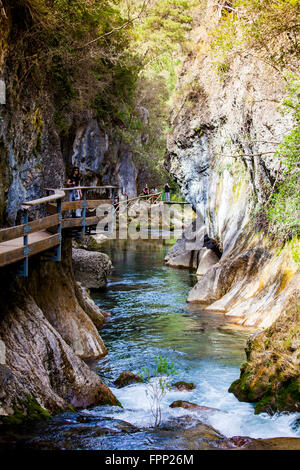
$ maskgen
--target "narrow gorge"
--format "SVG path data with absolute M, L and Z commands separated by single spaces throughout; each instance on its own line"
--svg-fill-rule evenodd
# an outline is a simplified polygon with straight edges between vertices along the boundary
M 255 0 L 229 2 L 211 0 L 89 1 L 0 0 L 0 262 L 1 299 L 0 304 L 0 426 L 4 432 L 0 447 L 18 448 L 15 425 L 29 426 L 19 443 L 30 449 L 235 449 L 299 448 L 300 377 L 299 108 L 299 2 L 273 0 L 263 7 Z M 178 367 L 179 381 L 190 381 L 191 389 L 176 390 L 168 384 L 161 422 L 151 425 L 151 408 L 145 397 L 146 384 L 139 378 L 119 388 L 117 377 L 125 371 L 136 378 L 163 353 Z M 46 237 L 57 237 L 56 251 L 38 251 L 31 256 L 26 227 L 46 227 L 44 218 L 57 216 Z M 94 221 L 90 228 L 86 220 L 99 217 L 97 201 L 117 216 L 111 231 L 108 223 L 101 234 Z M 16 227 L 25 250 L 18 262 L 10 261 L 6 242 Z M 81 203 L 71 202 L 66 184 L 74 166 L 80 170 Z M 130 240 L 121 234 L 121 201 L 125 202 L 127 225 L 134 224 L 136 237 Z M 40 200 L 57 190 L 65 190 L 65 199 L 29 206 L 25 202 Z M 170 225 L 165 227 L 160 218 L 152 230 L 150 214 L 160 210 L 162 219 L 175 208 Z M 166 200 L 166 182 L 171 190 L 171 201 Z M 178 217 L 186 209 L 187 221 Z

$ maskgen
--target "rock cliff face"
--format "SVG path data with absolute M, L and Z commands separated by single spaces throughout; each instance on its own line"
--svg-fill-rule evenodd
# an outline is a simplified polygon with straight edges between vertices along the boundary
M 138 172 L 134 165 L 132 152 L 128 146 L 123 143 L 121 137 L 114 135 L 112 131 L 101 129 L 96 119 L 92 119 L 77 128 L 73 144 L 73 149 L 71 157 L 72 164 L 80 167 L 83 176 L 89 185 L 109 185 L 113 183 L 121 188 L 122 192 L 126 192 L 131 197 L 135 197 L 137 193 L 137 180 Z
M 63 260 L 61 263 L 39 262 L 39 257 L 35 260 L 31 260 L 31 273 L 28 279 L 13 280 L 8 273 L 1 276 L 1 284 L 5 293 L 1 298 L 0 336 L 1 340 L 0 361 L 0 423 L 18 423 L 24 420 L 47 417 L 52 413 L 74 408 L 85 407 L 92 404 L 119 404 L 110 390 L 86 364 L 82 359 L 96 359 L 105 355 L 107 351 L 91 318 L 99 324 L 102 316 L 102 325 L 105 320 L 98 308 L 85 298 L 76 284 L 71 268 L 71 243 L 67 240 L 64 244 Z
M 52 413 L 71 408 L 83 407 L 93 404 L 118 404 L 116 398 L 84 361 L 103 357 L 107 352 L 97 329 L 103 325 L 105 317 L 83 290 L 75 281 L 72 269 L 71 241 L 65 239 L 61 263 L 42 262 L 39 256 L 30 259 L 29 279 L 15 279 L 10 267 L 0 268 L 0 281 L 3 294 L 0 301 L 0 422 L 16 422 L 46 416 Z M 101 126 L 90 109 L 80 113 L 72 109 L 59 113 L 57 102 L 57 91 L 53 83 L 42 83 L 38 80 L 28 80 L 23 83 L 24 77 L 17 60 L 12 60 L 15 43 L 13 24 L 22 18 L 10 18 L 10 8 L 5 16 L 0 10 L 0 78 L 6 83 L 6 104 L 0 104 L 0 227 L 22 223 L 22 202 L 45 196 L 45 188 L 58 188 L 64 186 L 68 172 L 73 164 L 79 165 L 83 176 L 82 184 L 113 185 L 123 186 L 128 179 L 125 189 L 135 194 L 135 184 L 136 174 L 131 154 L 114 131 Z M 30 210 L 30 217 L 43 214 L 44 207 Z
M 36 94 L 33 90 L 30 100 L 23 102 L 21 106 L 14 102 L 15 97 L 8 95 L 6 105 L 1 106 L 0 135 L 1 173 L 0 181 L 1 195 L 0 201 L 1 217 L 0 224 L 13 225 L 21 221 L 21 203 L 25 200 L 31 200 L 45 195 L 44 188 L 63 187 L 71 167 L 75 165 L 80 167 L 82 178 L 82 183 L 86 185 L 115 185 L 127 192 L 130 197 L 136 196 L 137 189 L 136 184 L 138 173 L 133 162 L 132 153 L 111 130 L 101 130 L 97 120 L 92 118 L 92 113 L 88 112 L 79 118 L 75 116 L 69 117 L 74 121 L 70 127 L 68 136 L 61 134 L 57 128 L 54 119 L 55 110 L 52 97 L 40 92 Z M 10 77 L 6 76 L 7 89 L 10 89 Z
M 238 324 L 256 326 L 261 329 L 268 328 L 283 315 L 298 304 L 300 299 L 299 280 L 299 240 L 293 240 L 281 250 L 272 245 L 253 223 L 253 214 L 256 202 L 265 200 L 265 185 L 273 186 L 276 177 L 280 179 L 279 162 L 273 155 L 276 144 L 291 126 L 290 118 L 279 111 L 279 105 L 284 95 L 284 84 L 279 74 L 273 69 L 247 52 L 232 59 L 228 70 L 218 74 L 212 64 L 213 59 L 208 52 L 209 30 L 219 19 L 213 2 L 207 2 L 208 6 L 203 23 L 195 34 L 197 38 L 194 51 L 187 59 L 180 78 L 179 91 L 180 98 L 174 108 L 172 119 L 173 131 L 169 137 L 166 158 L 166 165 L 170 173 L 178 182 L 188 202 L 192 204 L 205 225 L 209 236 L 219 241 L 223 248 L 221 260 L 205 272 L 189 294 L 188 301 L 203 303 L 205 308 L 221 312 L 226 315 L 235 316 Z M 271 367 L 266 369 L 264 383 L 267 378 L 279 388 L 285 382 L 278 377 L 279 370 Z M 294 340 L 299 338 L 299 320 L 296 315 L 291 321 L 296 332 Z M 243 369 L 257 377 L 257 370 L 250 365 Z M 298 397 L 294 402 L 294 410 L 299 406 L 300 389 L 298 378 Z M 248 358 L 253 367 L 255 353 L 248 352 Z M 289 376 L 299 378 L 299 370 L 295 369 Z M 274 358 L 269 349 L 270 363 L 274 364 Z M 285 408 L 282 402 L 280 409 Z
M 30 200 L 45 196 L 45 188 L 57 188 L 65 186 L 66 179 L 73 165 L 79 165 L 82 177 L 82 183 L 86 185 L 115 185 L 132 197 L 136 196 L 138 172 L 134 165 L 132 153 L 119 136 L 117 128 L 106 128 L 104 124 L 100 125 L 90 108 L 81 114 L 69 112 L 65 117 L 67 129 L 62 128 L 55 120 L 56 112 L 54 96 L 49 84 L 49 90 L 32 87 L 24 96 L 17 96 L 14 92 L 14 82 L 16 77 L 11 75 L 8 64 L 4 69 L 3 77 L 6 83 L 6 105 L 0 105 L 0 225 L 13 225 L 21 222 L 22 215 L 21 204 L 24 200 Z

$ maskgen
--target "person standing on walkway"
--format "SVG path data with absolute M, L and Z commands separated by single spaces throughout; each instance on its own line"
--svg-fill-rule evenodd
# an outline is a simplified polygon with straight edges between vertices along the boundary
M 68 187 L 80 188 L 80 179 L 79 168 L 77 167 L 73 167 L 72 172 L 66 183 Z M 82 193 L 81 189 L 74 189 L 71 191 L 69 191 L 69 201 L 76 201 L 81 199 L 82 197 Z M 76 217 L 81 217 L 81 209 L 76 209 L 76 213 Z M 74 217 L 75 215 L 73 210 L 72 213 L 72 217 Z
M 158 196 L 158 191 L 156 187 L 154 187 L 151 192 L 152 194 L 152 203 L 156 204 Z
M 165 202 L 170 202 L 170 187 L 168 183 L 166 183 L 164 187 L 165 197 Z

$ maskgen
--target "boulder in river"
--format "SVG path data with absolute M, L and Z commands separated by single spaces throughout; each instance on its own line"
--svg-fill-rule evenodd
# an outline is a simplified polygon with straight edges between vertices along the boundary
M 184 268 L 196 270 L 198 265 L 199 251 L 200 250 L 187 250 L 182 253 L 176 256 L 168 258 L 166 262 L 167 265 L 173 267 L 180 268 Z
M 180 391 L 190 391 L 196 388 L 194 383 L 193 382 L 189 383 L 183 381 L 179 381 L 175 383 L 172 385 Z
M 121 388 L 130 385 L 134 383 L 138 383 L 143 382 L 142 378 L 135 374 L 129 371 L 123 371 L 119 376 L 114 382 L 114 385 L 119 388 Z
M 214 408 L 198 405 L 197 404 L 186 401 L 180 400 L 176 400 L 178 401 L 174 401 L 170 406 L 170 408 L 176 408 L 180 407 L 191 411 L 201 411 L 199 412 L 206 411 L 221 411 L 221 410 Z
M 112 264 L 111 261 L 107 255 L 103 253 L 87 251 L 83 249 L 72 249 L 72 262 L 75 278 L 78 281 L 85 287 L 90 288 L 101 288 L 106 286 L 107 280 L 112 268 Z

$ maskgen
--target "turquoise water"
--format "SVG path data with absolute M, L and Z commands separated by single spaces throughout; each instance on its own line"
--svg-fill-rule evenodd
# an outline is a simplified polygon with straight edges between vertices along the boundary
M 144 366 L 153 366 L 155 355 L 161 354 L 174 364 L 178 374 L 175 379 L 195 383 L 196 389 L 190 392 L 171 391 L 167 395 L 163 408 L 163 419 L 167 419 L 187 413 L 177 409 L 170 409 L 169 404 L 176 400 L 181 399 L 221 410 L 210 415 L 207 422 L 226 436 L 245 435 L 252 437 L 266 437 L 295 436 L 300 435 L 293 424 L 299 413 L 271 417 L 266 414 L 254 415 L 254 405 L 240 402 L 232 394 L 228 393 L 228 388 L 233 381 L 238 378 L 240 365 L 245 359 L 244 349 L 248 336 L 252 332 L 235 328 L 223 315 L 208 313 L 195 306 L 189 306 L 186 302 L 187 294 L 196 281 L 195 275 L 189 271 L 166 267 L 163 260 L 168 248 L 158 242 L 118 242 L 112 242 L 103 248 L 113 261 L 114 269 L 106 290 L 102 292 L 93 291 L 93 298 L 98 305 L 112 313 L 112 317 L 100 333 L 109 351 L 108 356 L 98 363 L 97 370 L 105 382 L 110 384 L 112 390 L 124 406 L 124 411 L 112 412 L 111 417 L 116 416 L 137 426 L 151 425 L 152 417 L 144 385 L 139 384 L 121 389 L 113 388 L 112 383 L 123 369 L 138 373 Z
M 239 402 L 228 390 L 231 383 L 239 377 L 239 366 L 245 359 L 244 348 L 250 331 L 237 328 L 226 320 L 223 315 L 204 312 L 198 307 L 186 304 L 187 294 L 196 281 L 196 276 L 188 271 L 170 268 L 164 266 L 164 257 L 169 247 L 160 241 L 118 242 L 103 243 L 103 250 L 111 257 L 114 268 L 106 289 L 92 292 L 92 297 L 101 308 L 111 312 L 111 317 L 100 332 L 102 338 L 108 350 L 108 355 L 92 366 L 122 403 L 123 407 L 97 406 L 75 413 L 66 413 L 57 416 L 47 422 L 23 429 L 19 427 L 18 435 L 12 438 L 22 447 L 33 449 L 89 449 L 102 450 L 179 449 L 194 448 L 195 443 L 190 444 L 188 438 L 178 443 L 176 439 L 199 421 L 199 416 L 194 412 L 168 406 L 175 400 L 184 400 L 217 409 L 201 415 L 201 421 L 210 425 L 227 437 L 242 435 L 256 438 L 279 437 L 300 437 L 299 413 L 276 415 L 271 417 L 266 414 L 254 415 L 253 404 Z M 139 374 L 144 367 L 154 366 L 154 357 L 159 354 L 167 358 L 169 362 L 174 362 L 177 374 L 172 381 L 194 382 L 196 388 L 190 392 L 168 391 L 162 405 L 162 421 L 160 430 L 153 430 L 153 418 L 145 384 L 134 384 L 118 390 L 113 383 L 122 371 L 128 370 Z M 181 429 L 175 435 L 165 430 L 169 422 Z

